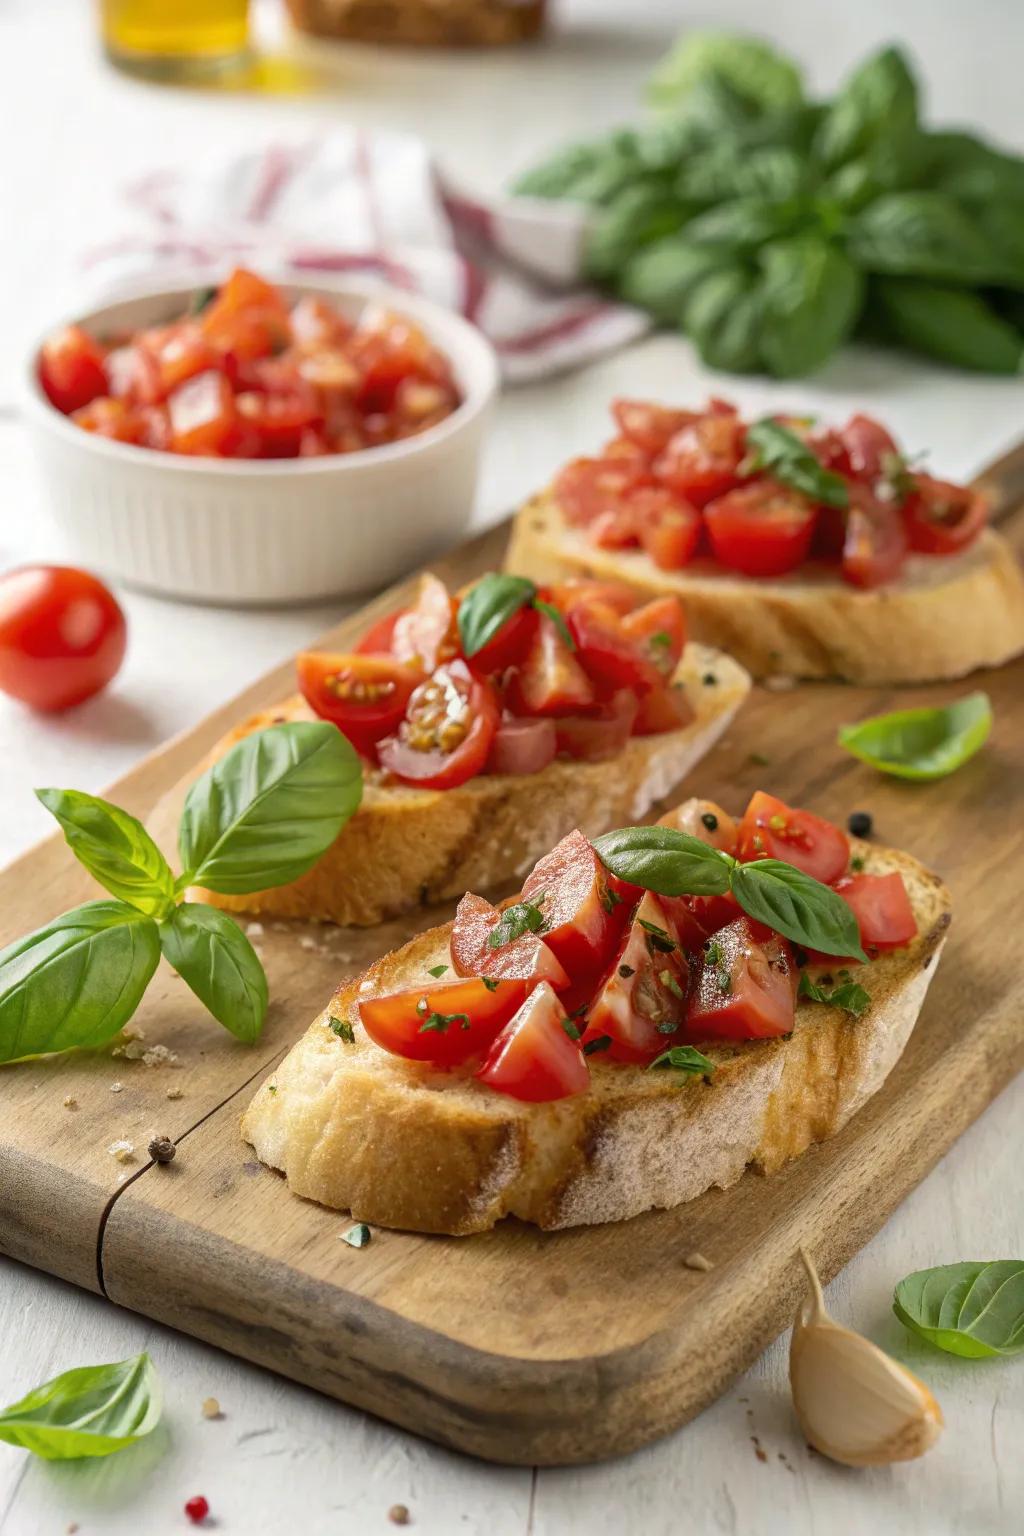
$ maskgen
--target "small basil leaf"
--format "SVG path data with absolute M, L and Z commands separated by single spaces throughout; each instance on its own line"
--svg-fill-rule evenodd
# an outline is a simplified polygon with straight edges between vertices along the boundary
M 836 956 L 866 961 L 867 957 L 861 946 L 857 922 L 849 905 L 836 892 L 784 861 L 766 859 L 733 865 L 730 890 L 745 912 L 803 947 Z
M 732 859 L 693 836 L 660 826 L 634 826 L 612 831 L 596 839 L 594 846 L 603 863 L 619 878 L 657 893 L 670 896 L 689 894 L 707 896 L 724 894 L 729 890 Z
M 182 903 L 160 926 L 160 938 L 163 955 L 214 1017 L 239 1040 L 252 1044 L 260 1035 L 268 1003 L 267 980 L 259 958 L 241 929 L 226 913 L 202 903 Z
M 126 903 L 102 899 L 70 911 L 0 951 L 0 1061 L 98 1045 L 118 1032 L 134 1013 L 155 970 L 160 954 L 158 930 L 154 921 Z
M 535 598 L 532 605 L 548 618 L 554 626 L 563 642 L 571 652 L 576 650 L 576 643 L 562 614 L 553 604 L 539 598 Z
M 841 476 L 825 469 L 808 446 L 797 434 L 779 422 L 766 418 L 751 425 L 747 430 L 748 459 L 745 466 L 746 473 L 766 472 L 816 501 L 833 507 L 846 508 L 849 499 L 846 483 Z
M 170 909 L 174 899 L 174 875 L 163 855 L 141 823 L 134 817 L 104 800 L 78 791 L 44 788 L 35 791 L 37 797 L 59 822 L 71 850 L 88 871 L 115 897 L 152 916 L 160 916 Z
M 894 1293 L 894 1312 L 907 1328 L 943 1351 L 971 1358 L 986 1358 L 1015 1355 L 1024 1351 L 1024 1262 L 1017 1260 L 965 1262 L 914 1272 L 899 1282 Z
M 459 604 L 457 621 L 464 655 L 468 658 L 476 654 L 494 638 L 507 620 L 532 600 L 536 592 L 535 583 L 525 578 L 501 573 L 491 572 L 482 577 L 469 591 Z
M 626 261 L 647 244 L 677 232 L 693 209 L 658 183 L 638 182 L 635 172 L 628 183 L 607 206 L 587 233 L 584 251 L 584 270 L 589 277 L 604 280 L 615 279 Z
M 189 789 L 179 829 L 180 859 L 192 882 L 224 894 L 243 894 L 292 882 L 308 870 L 333 843 L 362 800 L 362 770 L 357 752 L 335 726 L 321 721 L 280 723 L 242 739 Z
M 697 85 L 712 79 L 729 84 L 754 110 L 771 111 L 799 106 L 803 99 L 801 72 L 796 64 L 763 41 L 747 36 L 699 30 L 685 33 L 659 64 L 651 78 L 647 95 L 657 106 L 677 109 Z
M 861 1016 L 870 1005 L 871 1000 L 869 992 L 857 983 L 849 981 L 828 988 L 812 981 L 807 972 L 801 972 L 797 996 L 828 1005 L 837 1006 L 857 1017 Z
M 667 324 L 679 323 L 684 306 L 698 283 L 729 261 L 729 252 L 721 247 L 692 245 L 679 235 L 654 242 L 629 259 L 620 277 L 619 292 L 626 301 L 648 310 L 656 318 Z
M 698 348 L 701 358 L 708 366 L 734 372 L 749 372 L 759 370 L 762 304 L 762 296 L 757 274 L 742 263 L 734 262 L 722 266 L 700 281 L 683 305 L 682 326 Z
M 498 922 L 491 931 L 488 941 L 490 949 L 497 949 L 524 936 L 528 932 L 536 934 L 541 932 L 545 924 L 545 919 L 541 909 L 544 898 L 543 893 L 536 904 L 526 900 L 522 900 L 508 907 L 502 912 Z
M 815 145 L 816 155 L 829 170 L 862 156 L 874 156 L 897 143 L 906 152 L 918 138 L 918 95 L 916 82 L 903 55 L 898 49 L 889 47 L 870 57 L 858 66 L 838 92 L 820 126 Z
M 758 255 L 763 274 L 760 349 L 765 368 L 777 378 L 797 377 L 817 370 L 851 334 L 863 304 L 864 284 L 861 274 L 837 246 L 814 234 L 804 234 L 767 244 Z
M 162 1406 L 160 1385 L 148 1353 L 144 1353 L 120 1362 L 69 1370 L 31 1391 L 18 1402 L 0 1412 L 0 1440 L 24 1448 L 46 1460 L 75 1459 L 106 1456 L 127 1447 L 151 1432 L 159 1422 Z
M 935 780 L 954 772 L 978 752 L 989 736 L 993 721 L 990 700 L 984 692 L 976 692 L 943 707 L 929 707 L 885 713 L 841 728 L 838 734 L 839 745 L 880 771 L 896 776 L 921 781 Z
M 649 1065 L 649 1070 L 659 1068 L 670 1068 L 690 1074 L 712 1074 L 715 1069 L 714 1063 L 692 1046 L 673 1046 L 656 1057 Z

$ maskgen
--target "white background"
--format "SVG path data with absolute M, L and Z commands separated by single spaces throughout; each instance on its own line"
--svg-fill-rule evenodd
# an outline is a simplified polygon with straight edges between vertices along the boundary
M 167 1390 L 165 1423 L 150 1442 L 104 1462 L 49 1466 L 0 1444 L 1 1536 L 57 1536 L 76 1520 L 84 1536 L 163 1536 L 189 1528 L 180 1508 L 192 1493 L 207 1495 L 219 1530 L 253 1536 L 294 1528 L 310 1536 L 386 1531 L 389 1505 L 406 1503 L 419 1533 L 552 1536 L 552 1532 L 742 1533 L 1008 1536 L 1024 1527 L 1024 1363 L 963 1363 L 911 1345 L 888 1310 L 893 1282 L 914 1268 L 964 1258 L 1020 1257 L 1024 1250 L 1019 1143 L 1024 1083 L 1006 1091 L 830 1289 L 834 1312 L 900 1354 L 925 1376 L 945 1408 L 948 1432 L 923 1463 L 852 1474 L 810 1457 L 795 1431 L 785 1382 L 785 1338 L 702 1419 L 649 1450 L 603 1467 L 561 1471 L 502 1470 L 459 1458 L 5 1260 L 0 1260 L 0 1404 L 66 1367 L 152 1350 Z M 161 90 L 118 77 L 97 56 L 92 9 L 84 0 L 2 0 L 0 33 L 0 563 L 61 552 L 40 501 L 16 407 L 16 379 L 26 338 L 74 301 L 76 254 L 122 229 L 115 191 L 135 174 L 348 120 L 420 131 L 462 181 L 493 190 L 550 143 L 629 116 L 651 65 L 681 24 L 745 26 L 769 34 L 806 61 L 814 88 L 826 89 L 872 45 L 896 37 L 913 45 L 935 120 L 979 123 L 1018 149 L 1024 148 L 1020 71 L 1024 50 L 1024 9 L 1014 0 L 873 0 L 835 7 L 810 0 L 721 0 L 712 8 L 665 0 L 554 0 L 559 24 L 545 49 L 441 58 L 347 49 L 331 53 L 330 89 L 307 98 Z M 115 691 L 61 720 L 35 719 L 0 697 L 0 856 L 8 857 L 48 830 L 30 787 L 55 781 L 95 790 L 323 628 L 339 609 L 246 613 L 180 607 L 127 593 L 132 647 Z M 851 348 L 810 386 L 728 385 L 745 404 L 792 402 L 837 415 L 860 403 L 890 419 L 910 449 L 931 447 L 938 471 L 965 475 L 1024 431 L 1020 383 L 980 380 Z M 639 392 L 684 401 L 703 396 L 708 384 L 683 341 L 661 336 L 579 374 L 518 391 L 503 399 L 480 493 L 480 524 L 499 516 L 565 458 L 601 439 L 609 394 Z M 206 1423 L 199 1405 L 213 1393 L 226 1416 Z M 277 6 L 266 0 L 260 20 L 274 32 Z M 756 1459 L 753 1433 L 768 1453 Z

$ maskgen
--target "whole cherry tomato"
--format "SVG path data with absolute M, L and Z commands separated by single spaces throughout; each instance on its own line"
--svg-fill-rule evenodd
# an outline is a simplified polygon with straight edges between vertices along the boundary
M 0 689 L 38 710 L 56 713 L 82 702 L 108 685 L 120 668 L 126 650 L 126 624 L 124 614 L 110 591 L 98 578 L 83 570 L 60 566 L 28 566 L 11 570 L 0 578 Z

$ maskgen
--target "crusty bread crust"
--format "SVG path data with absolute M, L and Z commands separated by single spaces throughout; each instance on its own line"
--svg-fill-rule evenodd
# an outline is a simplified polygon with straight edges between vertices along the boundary
M 907 854 L 855 843 L 867 870 L 902 872 L 920 929 L 914 942 L 857 970 L 873 1001 L 860 1019 L 823 1004 L 801 1002 L 790 1038 L 707 1047 L 717 1069 L 709 1080 L 591 1060 L 591 1087 L 585 1095 L 549 1104 L 524 1104 L 463 1077 L 391 1055 L 368 1039 L 359 1021 L 357 998 L 428 984 L 428 967 L 448 959 L 449 924 L 421 935 L 345 985 L 256 1094 L 242 1120 L 242 1133 L 262 1161 L 284 1172 L 292 1192 L 382 1226 L 455 1235 L 484 1231 L 508 1214 L 550 1229 L 622 1219 L 649 1209 L 675 1207 L 714 1186 L 729 1187 L 751 1163 L 769 1173 L 838 1130 L 882 1083 L 898 1059 L 916 1020 L 950 920 L 950 897 L 940 880 Z M 330 1028 L 331 1016 L 352 1022 L 354 1041 L 348 1044 Z
M 721 735 L 749 691 L 750 677 L 730 659 L 699 645 L 687 645 L 678 672 L 696 716 L 685 728 L 655 736 L 633 737 L 615 757 L 597 762 L 558 760 L 530 776 L 480 776 L 455 789 L 441 792 L 367 783 L 361 807 L 320 861 L 296 882 L 268 891 L 233 897 L 201 890 L 201 899 L 230 911 L 369 927 L 415 907 L 514 882 L 575 825 L 591 836 L 642 818 L 655 802 L 669 794 Z M 254 715 L 218 744 L 207 761 L 215 761 L 240 737 L 279 721 L 313 717 L 298 695 L 277 708 Z
M 684 599 L 691 636 L 728 652 L 755 676 L 836 677 L 861 684 L 918 682 L 958 678 L 980 667 L 1001 665 L 1024 651 L 1024 574 L 1011 548 L 1000 535 L 989 529 L 961 556 L 912 556 L 899 583 L 871 591 L 860 590 L 837 578 L 826 566 L 810 564 L 783 578 L 759 580 L 731 575 L 709 560 L 697 561 L 678 572 L 663 571 L 641 550 L 604 551 L 592 544 L 581 530 L 567 526 L 550 493 L 543 493 L 523 507 L 516 518 L 505 562 L 506 569 L 541 582 L 588 576 L 624 580 L 646 595 L 672 593 Z

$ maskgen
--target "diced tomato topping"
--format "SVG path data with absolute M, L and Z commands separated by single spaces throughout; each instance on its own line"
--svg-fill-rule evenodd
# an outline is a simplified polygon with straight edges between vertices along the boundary
M 851 907 L 857 920 L 862 946 L 867 952 L 897 947 L 907 944 L 918 933 L 917 924 L 902 877 L 897 871 L 884 875 L 877 875 L 864 873 L 845 875 L 835 881 L 834 888 Z
M 786 1035 L 792 1031 L 795 1020 L 796 978 L 791 951 L 785 939 L 773 934 L 763 940 L 748 918 L 742 917 L 716 932 L 701 951 L 687 1017 L 686 1034 L 691 1039 L 756 1039 Z
M 639 699 L 631 689 L 619 689 L 614 692 L 608 701 L 596 705 L 586 714 L 562 716 L 554 722 L 557 750 L 572 758 L 590 761 L 598 760 L 612 756 L 622 750 L 632 733 L 639 709 Z
M 899 457 L 896 443 L 887 429 L 874 419 L 862 414 L 855 414 L 838 434 L 845 456 L 845 463 L 839 466 L 847 473 L 873 487 L 875 483 Z
M 444 984 L 430 982 L 426 986 L 386 996 L 360 998 L 358 1006 L 361 1021 L 371 1039 L 387 1051 L 412 1059 L 433 1062 L 440 1066 L 454 1066 L 482 1056 L 528 995 L 531 983 L 523 979 L 502 979 L 488 987 L 477 977 Z
M 351 338 L 350 353 L 362 376 L 356 400 L 365 412 L 387 412 L 392 408 L 401 382 L 409 376 L 446 383 L 450 375 L 445 361 L 419 328 L 403 317 L 390 312 L 374 310 L 362 317 Z
M 362 637 L 355 647 L 356 651 L 362 654 L 392 654 L 394 632 L 399 619 L 409 610 L 397 609 L 374 622 Z
M 901 509 L 911 549 L 929 554 L 950 555 L 968 547 L 977 537 L 985 526 L 988 515 L 988 502 L 983 493 L 921 474 L 914 476 L 914 488 Z
M 686 623 L 683 605 L 677 597 L 667 596 L 647 603 L 621 618 L 622 632 L 639 647 L 647 659 L 664 678 L 672 677 L 681 658 L 686 638 Z
M 607 1059 L 625 1062 L 647 1062 L 671 1045 L 686 1021 L 689 986 L 689 967 L 662 899 L 647 891 L 643 897 L 623 941 L 586 1014 L 587 1026 L 583 1044 L 598 1044 L 605 1036 L 612 1042 L 606 1047 Z
M 145 349 L 156 365 L 158 398 L 164 399 L 177 387 L 198 374 L 219 366 L 218 352 L 203 338 L 198 323 L 187 321 L 169 329 L 158 345 Z M 139 363 L 140 370 L 146 365 Z
M 508 702 L 515 713 L 534 715 L 558 715 L 578 712 L 594 703 L 595 691 L 590 678 L 549 615 L 540 613 L 529 650 L 512 677 L 508 690 Z
M 40 383 L 52 404 L 66 414 L 79 410 L 97 397 L 108 393 L 103 348 L 79 326 L 69 326 L 51 336 L 42 347 L 39 366 Z
M 142 417 L 122 400 L 101 396 L 72 413 L 72 419 L 83 429 L 116 441 L 137 444 L 144 440 L 145 423 Z
M 642 484 L 651 482 L 649 473 L 642 467 L 626 460 L 581 458 L 567 464 L 556 478 L 553 489 L 555 500 L 569 523 L 589 527 L 602 517 L 621 515 L 626 495 Z
M 682 683 L 660 683 L 639 696 L 639 705 L 633 732 L 640 737 L 681 729 L 691 723 L 695 717 L 695 712 Z
M 842 556 L 842 572 L 845 579 L 853 585 L 870 589 L 892 581 L 900 575 L 907 551 L 908 541 L 903 519 L 894 506 L 880 502 L 865 487 L 850 483 L 850 498 Z
M 304 349 L 312 349 L 344 343 L 351 333 L 352 326 L 338 310 L 324 300 L 311 295 L 303 295 L 294 305 L 291 312 L 291 326 L 293 337 L 297 345 Z
M 568 624 L 574 640 L 580 662 L 590 676 L 608 689 L 627 688 L 639 694 L 659 685 L 662 680 L 660 671 L 645 653 L 647 647 L 626 633 L 623 619 L 609 607 L 598 601 L 575 603 L 568 615 Z
M 628 614 L 637 604 L 637 597 L 634 591 L 623 582 L 578 579 L 554 585 L 547 589 L 548 599 L 566 618 L 579 603 L 595 603 L 611 609 L 619 615 Z
M 548 983 L 540 983 L 494 1042 L 484 1064 L 476 1075 L 491 1088 L 526 1102 L 548 1102 L 586 1092 L 590 1081 L 589 1067 L 580 1046 L 566 1028 L 567 1020 L 563 1007 Z
M 550 853 L 540 860 L 524 884 L 522 899 L 538 907 L 544 919 L 543 938 L 572 980 L 577 983 L 581 978 L 593 981 L 608 963 L 620 923 L 616 914 L 616 903 L 609 897 L 605 870 L 594 849 L 582 832 L 575 830 L 562 839 Z
M 416 603 L 398 616 L 392 628 L 390 649 L 398 659 L 416 664 L 429 674 L 441 663 L 451 660 L 459 654 L 460 644 L 457 626 L 457 600 L 450 595 L 443 582 L 430 572 L 421 576 Z
M 734 819 L 716 803 L 706 799 L 690 798 L 675 807 L 660 818 L 657 824 L 697 838 L 706 844 L 730 855 L 735 855 L 737 840 L 737 825 Z
M 162 385 L 159 363 L 154 351 L 141 338 L 136 343 L 117 347 L 106 354 L 105 365 L 111 395 L 137 406 L 152 406 L 164 401 L 167 392 Z
M 229 453 L 238 436 L 239 426 L 234 396 L 224 374 L 211 370 L 189 380 L 173 392 L 168 402 L 172 447 L 178 454 L 223 455 Z
M 744 862 L 764 857 L 780 860 L 790 864 L 824 884 L 831 884 L 845 872 L 849 857 L 849 845 L 846 835 L 832 823 L 805 810 L 791 808 L 779 799 L 759 790 L 753 796 L 740 824 L 735 855 Z
M 491 747 L 487 771 L 496 774 L 526 775 L 540 771 L 552 761 L 559 749 L 559 740 L 555 722 L 549 718 L 506 717 L 502 719 L 497 728 Z
M 472 671 L 485 676 L 504 671 L 508 668 L 522 664 L 531 648 L 536 637 L 539 615 L 532 606 L 524 606 L 509 617 L 493 637 L 467 661 Z
M 565 970 L 542 938 L 529 931 L 498 945 L 492 945 L 491 940 L 502 918 L 502 912 L 485 899 L 468 892 L 460 901 L 454 920 L 450 948 L 454 969 L 459 975 L 497 977 L 535 982 L 547 981 L 557 990 L 564 990 L 570 982 Z
M 640 543 L 655 565 L 664 570 L 677 570 L 689 563 L 696 553 L 701 539 L 703 524 L 699 510 L 691 503 L 663 487 L 641 487 L 629 496 L 628 505 L 634 519 Z
M 433 675 L 414 689 L 397 734 L 382 738 L 377 749 L 380 766 L 402 781 L 422 789 L 451 789 L 481 772 L 485 767 L 500 717 L 500 708 L 495 690 L 490 683 L 473 677 L 461 659 L 436 669 Z
M 723 565 L 749 576 L 770 577 L 784 574 L 794 569 L 806 559 L 814 532 L 816 513 L 815 504 L 799 493 L 766 477 L 754 480 L 707 505 L 703 516 L 715 556 Z
M 671 490 L 698 508 L 723 495 L 737 484 L 739 466 L 745 449 L 745 429 L 736 414 L 715 412 L 700 416 L 683 427 L 671 438 L 654 464 L 655 475 Z
M 417 670 L 391 657 L 359 654 L 316 653 L 302 653 L 296 661 L 300 691 L 317 715 L 334 723 L 361 753 L 371 755 L 376 742 L 397 728 L 405 715 L 411 696 L 421 677 Z
M 689 896 L 660 898 L 683 949 L 688 952 L 700 949 L 709 937 L 741 916 L 742 911 L 732 894 L 711 897 Z
M 698 412 L 667 408 L 653 403 L 619 398 L 612 401 L 611 411 L 621 433 L 651 457 L 664 450 L 670 439 L 700 417 Z

